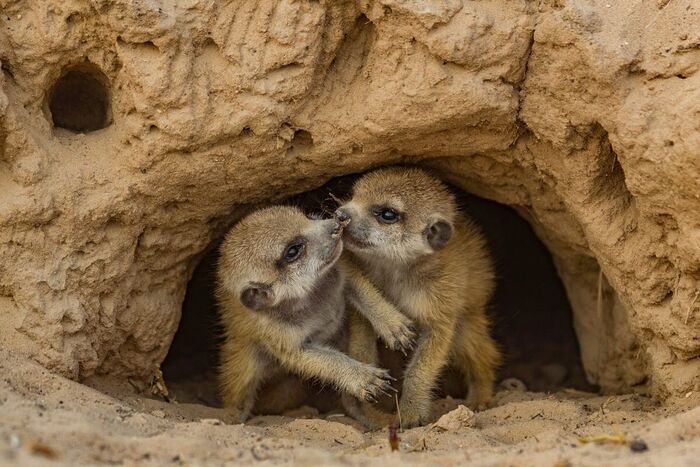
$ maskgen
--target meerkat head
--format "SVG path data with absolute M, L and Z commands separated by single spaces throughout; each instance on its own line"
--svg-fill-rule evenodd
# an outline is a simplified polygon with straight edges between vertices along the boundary
M 445 246 L 452 236 L 453 224 L 457 210 L 455 199 L 443 183 L 425 171 L 415 168 L 393 167 L 373 171 L 361 177 L 353 186 L 352 199 L 337 210 L 336 215 L 340 222 L 349 223 L 344 230 L 345 248 L 368 259 L 387 260 L 398 262 L 411 262 L 423 256 L 431 254 Z
M 235 225 L 227 235 L 222 245 L 218 272 L 220 288 L 229 294 L 234 294 L 246 308 L 256 310 L 269 309 L 285 303 L 291 303 L 304 298 L 313 291 L 321 278 L 330 271 L 342 252 L 342 227 L 337 219 L 318 220 L 307 218 L 300 209 L 287 206 L 275 206 L 253 212 Z

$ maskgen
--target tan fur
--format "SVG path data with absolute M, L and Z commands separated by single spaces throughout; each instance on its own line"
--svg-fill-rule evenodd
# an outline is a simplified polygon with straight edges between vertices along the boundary
M 491 399 L 496 367 L 501 359 L 490 332 L 485 310 L 495 287 L 494 273 L 485 240 L 480 232 L 458 209 L 452 195 L 440 181 L 420 169 L 395 167 L 371 172 L 357 181 L 354 187 L 352 200 L 341 207 L 339 214 L 352 218 L 344 233 L 346 249 L 351 251 L 371 282 L 379 288 L 386 298 L 416 323 L 419 331 L 418 343 L 405 371 L 400 407 L 404 427 L 424 424 L 430 416 L 432 395 L 440 373 L 448 363 L 452 363 L 464 373 L 469 388 L 468 403 L 474 408 L 481 408 Z M 349 354 L 363 362 L 376 363 L 376 351 L 368 350 L 375 342 L 363 320 L 352 320 Z M 451 226 L 451 235 L 445 244 L 434 246 L 426 239 L 442 237 L 431 235 L 430 225 Z M 381 223 L 377 213 L 388 206 L 399 212 L 399 220 L 392 224 Z
M 336 262 L 342 250 L 339 222 L 332 220 L 310 220 L 300 210 L 290 207 L 273 207 L 257 211 L 240 221 L 227 235 L 222 245 L 218 272 L 218 296 L 225 335 L 225 341 L 221 349 L 220 386 L 222 397 L 226 405 L 238 409 L 241 421 L 245 420 L 253 410 L 259 385 L 266 379 L 277 377 L 285 370 L 302 378 L 314 378 L 361 399 L 373 401 L 390 389 L 390 377 L 386 371 L 354 360 L 338 350 L 340 335 L 345 323 L 345 279 Z M 290 245 L 296 243 L 302 238 L 305 246 L 298 260 L 290 263 L 281 260 Z M 245 293 L 252 288 L 266 291 L 255 295 L 259 301 L 246 303 Z
M 415 337 L 415 329 L 412 321 L 398 310 L 392 303 L 388 302 L 382 293 L 369 279 L 351 253 L 344 252 L 339 263 L 339 267 L 347 278 L 346 293 L 346 303 L 354 311 L 367 321 L 374 333 L 382 339 L 388 348 L 394 350 L 407 351 L 413 346 Z

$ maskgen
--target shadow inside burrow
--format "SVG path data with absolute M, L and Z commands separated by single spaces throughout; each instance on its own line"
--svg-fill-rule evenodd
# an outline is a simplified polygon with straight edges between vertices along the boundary
M 492 253 L 497 274 L 497 288 L 488 310 L 493 324 L 493 335 L 503 353 L 504 361 L 499 371 L 498 381 L 514 377 L 523 382 L 528 390 L 550 392 L 566 388 L 591 391 L 598 389 L 587 382 L 573 325 L 571 308 L 549 252 L 526 221 L 511 207 L 478 197 L 452 187 L 462 210 L 474 219 L 484 232 Z M 162 366 L 165 378 L 178 400 L 218 407 L 221 403 L 217 395 L 215 374 L 222 331 L 217 323 L 217 306 L 215 298 L 215 273 L 220 239 L 211 245 L 198 264 L 189 283 L 183 304 L 181 321 L 167 357 Z M 320 188 L 288 198 L 284 203 L 299 206 L 309 214 L 328 217 L 335 211 L 338 201 L 349 197 L 357 174 L 335 178 Z M 308 386 L 307 399 L 298 403 L 314 406 L 323 412 L 337 407 L 337 397 L 312 382 Z M 447 368 L 437 396 L 465 397 L 466 389 L 460 375 Z M 386 350 L 380 345 L 380 356 L 384 364 L 398 377 L 406 361 L 402 355 Z M 387 400 L 384 407 L 391 408 Z
M 95 65 L 86 61 L 68 68 L 51 87 L 46 97 L 46 111 L 54 128 L 68 130 L 73 133 L 87 133 L 105 128 L 112 123 L 109 81 L 102 71 Z

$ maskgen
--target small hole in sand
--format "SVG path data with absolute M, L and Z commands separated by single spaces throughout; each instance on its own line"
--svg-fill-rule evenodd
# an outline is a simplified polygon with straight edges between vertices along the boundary
M 87 133 L 107 127 L 111 122 L 111 114 L 110 97 L 107 78 L 97 67 L 89 63 L 85 63 L 69 69 L 56 81 L 48 94 L 48 107 L 54 127 L 66 129 L 75 132 Z
M 311 133 L 303 129 L 299 129 L 294 132 L 294 135 L 292 141 L 292 146 L 311 146 L 313 143 L 313 139 Z
M 72 13 L 67 17 L 66 18 L 66 23 L 71 24 L 71 25 L 75 23 L 80 20 L 81 16 L 79 13 L 75 12 L 73 13 Z

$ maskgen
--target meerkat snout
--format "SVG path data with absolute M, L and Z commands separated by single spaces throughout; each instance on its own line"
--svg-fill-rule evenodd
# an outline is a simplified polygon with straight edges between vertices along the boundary
M 345 226 L 350 223 L 351 219 L 350 215 L 347 211 L 342 208 L 338 208 L 335 213 L 335 217 L 339 222 L 340 223 Z
M 344 219 L 341 219 L 336 216 L 333 220 L 335 222 L 332 226 L 331 237 L 334 238 L 339 238 L 342 236 L 343 230 L 348 223 L 349 221 L 346 222 Z

